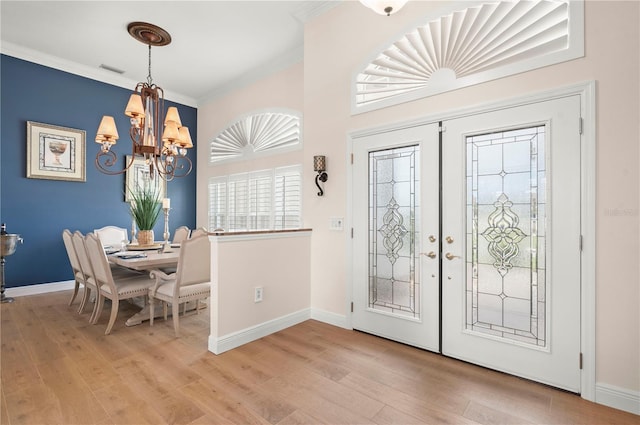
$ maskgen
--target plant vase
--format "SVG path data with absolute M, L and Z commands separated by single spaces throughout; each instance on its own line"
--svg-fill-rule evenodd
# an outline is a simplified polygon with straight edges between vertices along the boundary
M 154 243 L 154 231 L 152 230 L 139 230 L 137 234 L 137 238 L 139 246 L 146 246 L 153 245 Z

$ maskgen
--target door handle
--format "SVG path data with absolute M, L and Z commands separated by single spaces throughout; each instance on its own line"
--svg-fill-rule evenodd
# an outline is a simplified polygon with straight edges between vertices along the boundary
M 460 256 L 458 256 L 454 255 L 449 252 L 448 251 L 445 255 L 445 257 L 449 260 L 453 260 L 455 258 L 460 258 Z
M 436 253 L 433 251 L 431 251 L 427 253 L 420 253 L 420 255 L 424 255 L 432 259 L 436 258 Z
M 428 238 L 430 242 L 434 243 L 436 241 L 436 237 L 434 235 L 430 235 Z
M 451 236 L 447 236 L 445 239 L 448 244 L 450 244 L 454 242 L 454 240 Z

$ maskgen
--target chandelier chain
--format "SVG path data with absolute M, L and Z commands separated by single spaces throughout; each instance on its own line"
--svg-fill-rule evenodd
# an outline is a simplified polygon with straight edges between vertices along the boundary
M 149 51 L 148 52 L 148 71 L 147 82 L 150 87 L 152 84 L 151 67 L 151 46 L 149 43 L 148 47 Z

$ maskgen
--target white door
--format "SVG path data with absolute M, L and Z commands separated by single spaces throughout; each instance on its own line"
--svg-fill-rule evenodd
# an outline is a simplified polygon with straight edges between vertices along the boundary
M 434 124 L 365 136 L 354 141 L 353 188 L 353 328 L 372 333 L 484 366 L 577 392 L 580 388 L 580 137 L 579 133 L 580 97 L 573 96 L 444 121 L 440 154 L 438 126 Z M 407 182 L 415 178 L 415 191 Z
M 442 145 L 443 170 L 442 193 L 443 236 L 452 243 L 444 242 L 442 262 L 443 320 L 442 350 L 443 354 L 576 392 L 580 391 L 580 201 L 580 97 L 576 95 L 449 121 L 445 123 Z
M 439 351 L 439 265 L 438 261 L 439 203 L 439 137 L 436 123 L 367 136 L 353 142 L 353 211 L 354 223 L 353 268 L 354 290 L 352 323 L 354 328 L 415 346 L 435 351 Z

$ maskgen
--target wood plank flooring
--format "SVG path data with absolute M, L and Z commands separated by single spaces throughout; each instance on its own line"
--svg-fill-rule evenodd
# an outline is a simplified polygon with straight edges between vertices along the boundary
M 69 291 L 16 298 L 14 304 L 1 304 L 1 369 L 0 424 L 9 424 L 315 424 L 640 424 L 640 417 L 586 401 L 575 395 L 365 334 L 338 328 L 311 320 L 218 356 L 206 351 L 209 328 L 207 310 L 181 318 L 181 338 L 175 338 L 170 320 L 126 328 L 123 322 L 137 311 L 137 307 L 124 302 L 112 333 L 104 336 L 109 310 L 106 306 L 98 325 L 88 325 L 88 313 L 76 314 L 78 303 L 68 307 Z

